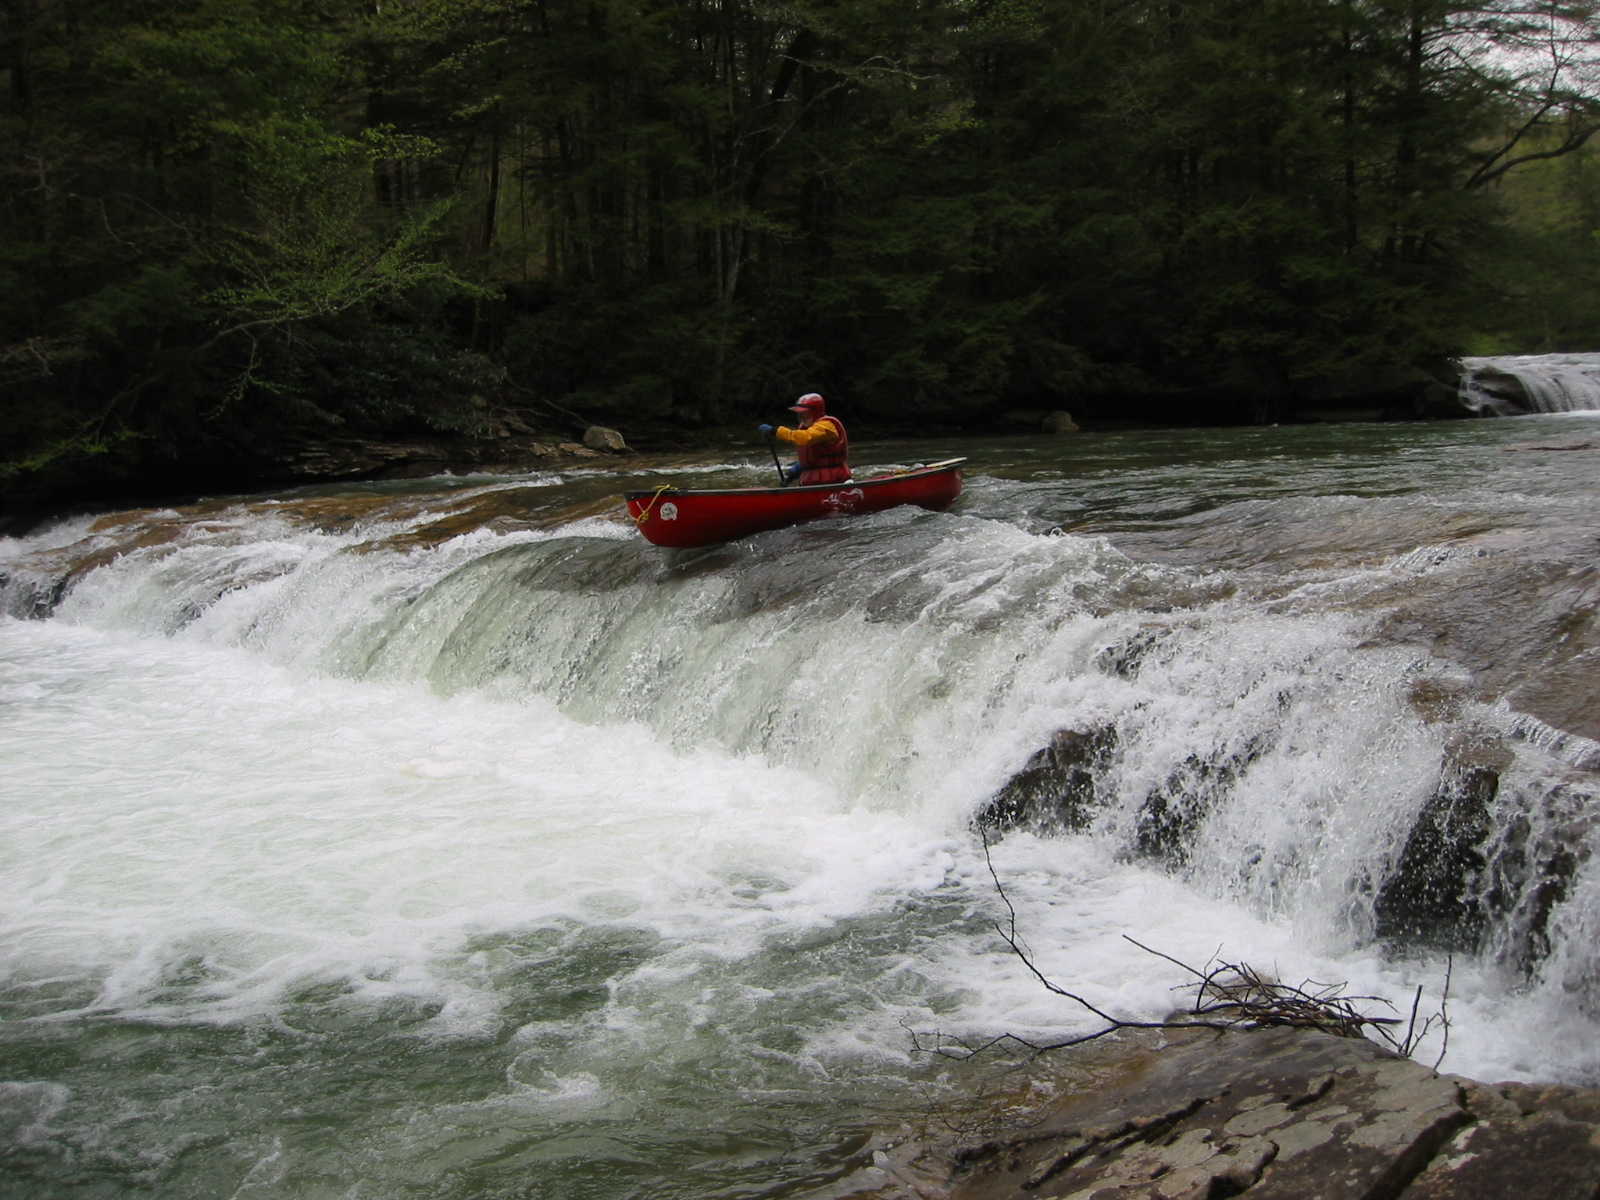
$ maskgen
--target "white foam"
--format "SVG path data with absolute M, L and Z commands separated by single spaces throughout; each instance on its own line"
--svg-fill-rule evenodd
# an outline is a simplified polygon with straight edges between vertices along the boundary
M 0 753 L 15 800 L 0 813 L 0 968 L 13 979 L 80 981 L 55 1017 L 94 1010 L 169 1022 L 281 1019 L 307 988 L 324 984 L 351 1005 L 431 1005 L 421 1036 L 487 1037 L 513 1004 L 494 945 L 551 936 L 579 959 L 610 933 L 640 946 L 608 975 L 604 1020 L 581 1029 L 596 1051 L 552 1071 L 608 1079 L 603 1055 L 620 1043 L 666 1055 L 681 1030 L 734 1026 L 746 1047 L 793 1027 L 801 1044 L 775 1050 L 820 1071 L 837 1056 L 904 1058 L 907 1025 L 1048 1037 L 1090 1019 L 1044 990 L 988 927 L 1002 910 L 967 819 L 1054 732 L 1117 730 L 1089 837 L 1005 840 L 995 858 L 1039 967 L 1108 1009 L 1146 1019 L 1169 1006 L 1183 973 L 1122 934 L 1201 966 L 1211 954 L 1393 996 L 1442 979 L 1442 963 L 1384 966 L 1370 957 L 1371 899 L 1354 884 L 1385 865 L 1435 780 L 1444 734 L 1409 710 L 1410 651 L 1361 649 L 1364 625 L 1292 590 L 1271 608 L 1228 597 L 1197 604 L 1191 577 L 1129 559 L 1102 538 L 1036 536 L 990 518 L 900 511 L 860 520 L 847 540 L 810 528 L 740 549 L 740 568 L 699 573 L 665 565 L 617 522 L 580 521 L 559 532 L 470 533 L 423 551 L 375 548 L 404 521 L 327 534 L 276 516 L 223 515 L 95 570 L 70 591 L 53 622 L 0 622 Z M 1200 813 L 1177 875 L 1125 861 L 1150 794 L 1205 795 L 1205 770 L 1248 764 L 1214 810 Z M 1567 1069 L 1556 1046 L 1506 1034 L 1507 1019 L 1469 997 L 1454 1014 L 1451 1068 L 1532 1075 Z M 827 557 L 828 587 L 786 565 L 802 549 Z M 1509 982 L 1462 969 L 1487 996 L 1507 997 Z M 1554 980 L 1528 1000 L 1555 1003 Z M 1380 571 L 1432 566 L 1402 558 Z M 1099 661 L 1128 652 L 1126 671 Z

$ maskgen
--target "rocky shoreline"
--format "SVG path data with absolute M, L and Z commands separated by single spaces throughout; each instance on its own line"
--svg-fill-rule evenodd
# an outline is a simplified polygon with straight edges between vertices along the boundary
M 1600 1195 L 1600 1089 L 1520 1083 L 1487 1084 L 1439 1073 L 1361 1037 L 1343 1037 L 1312 1029 L 1278 1027 L 1238 1030 L 1123 1031 L 1115 1041 L 1069 1052 L 1081 1056 L 1072 1074 L 1038 1088 L 1055 1068 L 1046 1057 L 1036 1060 L 1021 1098 L 993 1105 L 982 1124 L 949 1120 L 902 1131 L 875 1150 L 872 1164 L 822 1196 L 842 1200 L 1215 1200 L 1499 1200 L 1522 1196 L 1544 1200 L 1593 1200 Z

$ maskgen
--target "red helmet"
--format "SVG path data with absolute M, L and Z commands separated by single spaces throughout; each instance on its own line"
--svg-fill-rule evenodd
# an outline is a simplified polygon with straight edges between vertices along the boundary
M 823 397 L 816 393 L 808 393 L 799 397 L 795 404 L 791 406 L 790 411 L 810 415 L 814 417 L 824 415 L 825 409 L 825 402 Z

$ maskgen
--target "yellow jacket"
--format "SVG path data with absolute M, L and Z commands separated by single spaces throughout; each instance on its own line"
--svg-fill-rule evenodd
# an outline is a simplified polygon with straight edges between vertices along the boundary
M 773 434 L 779 439 L 798 446 L 804 446 L 816 443 L 825 443 L 837 440 L 838 434 L 836 427 L 830 422 L 818 422 L 806 428 L 792 428 L 778 425 Z

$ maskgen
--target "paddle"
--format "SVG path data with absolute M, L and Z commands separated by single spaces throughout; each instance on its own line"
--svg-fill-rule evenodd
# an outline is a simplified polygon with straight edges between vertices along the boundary
M 788 481 L 786 477 L 777 451 L 775 438 L 771 434 L 767 434 L 767 438 L 769 445 L 779 477 L 779 487 L 786 487 Z

